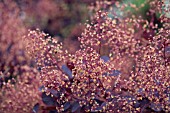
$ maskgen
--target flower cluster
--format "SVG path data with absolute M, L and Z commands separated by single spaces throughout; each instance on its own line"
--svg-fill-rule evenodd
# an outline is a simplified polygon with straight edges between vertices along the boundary
M 27 46 L 21 48 L 27 51 L 29 57 L 35 60 L 37 70 L 29 65 L 30 64 L 19 66 L 20 72 L 16 68 L 13 73 L 17 72 L 16 77 L 7 82 L 2 82 L 3 84 L 0 95 L 0 112 L 9 112 L 12 110 L 19 113 L 26 112 L 67 112 L 106 112 L 121 113 L 132 112 L 136 113 L 141 112 L 170 112 L 170 28 L 170 19 L 168 15 L 169 11 L 169 7 L 167 7 L 165 0 L 146 0 L 139 6 L 131 3 L 128 5 L 123 2 L 119 2 L 114 0 L 110 1 L 105 0 L 104 2 L 96 2 L 97 8 L 91 7 L 93 9 L 97 12 L 92 18 L 91 22 L 85 24 L 84 32 L 82 34 L 78 39 L 80 43 L 80 48 L 74 52 L 67 50 L 61 42 L 57 39 L 39 30 L 29 30 L 27 35 L 24 36 L 22 44 Z M 148 7 L 147 11 L 139 15 L 133 11 L 141 12 L 141 9 L 145 7 L 145 4 Z M 45 4 L 49 5 L 47 1 L 39 2 L 39 7 L 43 7 Z M 0 76 L 6 76 L 5 70 L 1 69 Z M 116 11 L 118 10 L 124 13 L 117 14 Z M 57 8 L 54 3 L 51 8 Z M 3 34 L 1 39 L 5 39 L 3 36 L 9 36 Z M 69 3 L 69 0 L 65 0 L 64 2 Z M 16 37 L 20 37 L 21 35 L 16 34 Z M 48 16 L 39 14 L 39 16 Z M 51 10 L 47 8 L 47 12 Z M 6 27 L 1 28 L 6 29 Z
M 37 89 L 41 86 L 37 70 L 34 69 L 27 66 L 23 66 L 22 69 L 22 74 L 17 76 L 17 79 L 12 79 L 5 83 L 4 84 L 0 90 L 1 91 L 0 96 L 0 112 L 5 113 L 15 112 L 20 113 L 28 112 L 32 112 L 33 110 L 34 105 L 42 103 L 41 102 L 41 92 Z
M 62 44 L 58 44 L 53 38 L 49 37 L 46 40 L 46 35 L 38 31 L 32 31 L 24 38 L 28 40 L 28 52 L 30 52 L 37 61 L 38 66 L 41 68 L 41 78 L 45 88 L 45 92 L 51 95 L 57 103 L 56 107 L 59 112 L 72 110 L 70 111 L 74 112 L 78 110 L 87 112 L 100 111 L 104 112 L 108 111 L 113 112 L 130 112 L 128 111 L 141 112 L 146 111 L 146 107 L 156 111 L 169 111 L 169 67 L 169 23 L 168 25 L 169 18 L 163 15 L 160 16 L 161 23 L 163 27 L 159 28 L 157 24 L 154 23 L 154 18 L 150 21 L 144 19 L 133 15 L 132 17 L 111 19 L 106 12 L 99 11 L 94 18 L 93 22 L 89 24 L 86 24 L 86 28 L 79 39 L 81 44 L 81 49 L 72 54 L 68 53 L 68 51 L 62 49 Z M 153 5 L 160 4 L 162 8 L 162 4 L 158 1 L 149 3 Z M 160 11 L 160 9 L 156 7 L 155 11 Z M 152 11 L 152 17 L 155 12 Z

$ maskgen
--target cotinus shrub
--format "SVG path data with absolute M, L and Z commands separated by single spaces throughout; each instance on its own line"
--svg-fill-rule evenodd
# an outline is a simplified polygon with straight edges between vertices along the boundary
M 117 15 L 114 19 L 109 17 L 107 11 L 98 11 L 94 17 L 92 22 L 86 24 L 86 27 L 79 40 L 81 44 L 79 49 L 74 54 L 62 48 L 62 44 L 38 30 L 30 31 L 28 35 L 23 38 L 27 40 L 27 49 L 31 56 L 37 61 L 37 65 L 41 70 L 41 79 L 44 86 L 44 91 L 46 95 L 50 95 L 54 102 L 53 106 L 59 112 L 138 112 L 166 112 L 170 111 L 170 92 L 169 88 L 170 84 L 169 58 L 170 34 L 169 27 L 170 29 L 169 18 L 165 14 L 164 3 L 160 1 L 148 1 L 150 8 L 148 12 L 149 20 L 140 16 L 131 14 L 131 15 L 119 18 Z M 153 16 L 158 13 L 161 14 L 157 17 Z M 155 21 L 159 21 L 160 26 Z
M 22 37 L 24 48 L 28 54 L 28 57 L 35 61 L 36 68 L 27 66 L 20 66 L 23 73 L 7 82 L 1 82 L 3 83 L 0 96 L 0 111 L 5 112 L 9 112 L 11 109 L 16 112 L 53 113 L 75 113 L 98 112 L 121 113 L 135 113 L 170 112 L 170 31 L 169 4 L 166 0 L 147 0 L 138 2 L 134 0 L 130 2 L 111 0 L 113 1 L 103 1 L 97 1 L 90 9 L 97 13 L 92 16 L 91 20 L 84 25 L 85 27 L 83 32 L 79 38 L 80 46 L 76 51 L 70 51 L 65 48 L 63 43 L 38 29 L 34 30 L 28 30 L 28 33 Z M 6 74 L 1 71 L 0 75 L 4 76 Z

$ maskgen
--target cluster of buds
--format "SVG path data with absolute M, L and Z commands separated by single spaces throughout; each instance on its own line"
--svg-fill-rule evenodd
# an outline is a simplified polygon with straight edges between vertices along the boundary
M 168 29 L 169 27 L 169 18 L 161 13 L 162 2 L 156 1 L 150 2 L 151 6 L 150 13 L 152 20 L 149 21 L 143 18 L 132 15 L 132 17 L 116 18 L 109 18 L 107 12 L 100 11 L 95 15 L 92 23 L 86 25 L 86 27 L 79 40 L 81 44 L 80 50 L 77 50 L 74 54 L 70 54 L 67 50 L 62 50 L 62 44 L 58 44 L 53 38 L 47 36 L 39 31 L 30 31 L 28 35 L 24 38 L 28 40 L 28 52 L 30 52 L 36 60 L 38 65 L 41 70 L 41 79 L 45 87 L 45 92 L 53 97 L 56 102 L 56 108 L 59 112 L 64 111 L 68 111 L 71 109 L 72 112 L 79 111 L 94 112 L 92 111 L 126 112 L 132 111 L 137 112 L 142 112 L 149 108 L 155 111 L 170 111 L 169 104 L 170 106 L 169 93 L 169 78 L 170 74 L 169 69 L 169 39 L 170 33 Z M 154 14 L 157 10 L 161 15 L 159 20 L 163 27 L 158 26 L 155 22 Z M 161 7 L 155 7 L 156 4 Z
M 0 112 L 5 113 L 15 112 L 19 113 L 30 112 L 30 113 L 33 111 L 33 107 L 37 104 L 43 103 L 41 101 L 41 92 L 37 89 L 41 86 L 39 78 L 39 74 L 36 69 L 31 68 L 27 66 L 23 66 L 22 69 L 22 74 L 17 76 L 17 77 L 15 80 L 14 78 L 10 80 L 6 83 L 5 82 L 0 90 L 1 91 L 0 96 Z

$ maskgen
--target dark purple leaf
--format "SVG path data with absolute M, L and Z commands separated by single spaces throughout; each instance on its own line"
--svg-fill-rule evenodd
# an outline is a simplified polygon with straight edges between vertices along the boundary
M 78 102 L 74 102 L 72 106 L 72 108 L 71 112 L 74 112 L 78 110 L 79 107 L 80 109 L 80 106 Z
M 33 109 L 33 113 L 38 113 L 39 107 L 39 103 L 38 103 L 34 105 Z
M 46 87 L 42 86 L 38 88 L 41 93 L 42 91 L 42 90 L 46 89 L 44 88 Z
M 95 109 L 91 111 L 93 112 L 99 112 L 103 109 L 102 108 L 101 106 L 100 106 Z
M 109 74 L 109 76 L 117 76 L 121 74 L 121 71 L 117 70 L 113 70 L 112 73 Z
M 64 109 L 66 112 L 67 108 L 68 110 L 71 105 L 70 102 L 66 102 L 64 105 Z
M 60 95 L 58 91 L 53 89 L 48 89 L 49 92 L 55 97 L 59 97 Z
M 155 111 L 158 112 L 162 110 L 162 108 L 160 104 L 151 103 L 150 107 Z
M 69 78 L 70 80 L 72 77 L 72 73 L 70 69 L 65 65 L 64 66 L 63 64 L 62 69 L 65 73 L 65 75 L 66 73 Z
M 50 110 L 49 113 L 58 113 L 57 110 Z
M 168 54 L 170 54 L 170 46 L 169 46 L 165 48 L 165 52 Z
M 101 60 L 102 59 L 105 61 L 103 62 L 107 62 L 111 59 L 107 56 L 101 56 Z
M 51 105 L 55 105 L 55 101 L 49 94 L 47 97 L 46 93 L 42 93 L 42 100 L 44 103 L 45 104 L 50 106 Z

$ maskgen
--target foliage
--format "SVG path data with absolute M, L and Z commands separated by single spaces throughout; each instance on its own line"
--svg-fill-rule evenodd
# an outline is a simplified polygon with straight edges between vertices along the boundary
M 90 7 L 91 11 L 96 13 L 95 15 L 91 15 L 91 20 L 84 25 L 85 27 L 80 37 L 78 37 L 80 47 L 73 51 L 67 50 L 66 43 L 61 43 L 58 38 L 52 37 L 38 29 L 34 30 L 28 30 L 28 32 L 22 32 L 16 29 L 18 32 L 12 31 L 8 33 L 24 33 L 16 36 L 16 39 L 22 39 L 21 45 L 25 45 L 21 49 L 26 55 L 23 60 L 30 61 L 21 65 L 20 62 L 18 68 L 14 68 L 14 72 L 6 71 L 12 76 L 9 80 L 5 81 L 3 77 L 7 75 L 2 68 L 0 75 L 2 79 L 2 86 L 0 96 L 0 112 L 7 113 L 11 111 L 17 112 L 52 113 L 62 112 L 69 113 L 100 112 L 123 113 L 132 112 L 136 113 L 155 112 L 170 112 L 170 27 L 170 19 L 167 14 L 169 10 L 164 1 L 156 0 L 147 0 L 141 4 L 141 8 L 146 4 L 145 11 L 141 13 L 140 5 L 134 0 L 130 4 L 123 1 L 118 2 L 114 0 L 110 1 L 98 1 Z M 50 1 L 37 2 L 42 7 L 47 3 L 52 9 L 48 6 L 45 10 L 50 11 L 59 4 L 49 4 L 60 1 Z M 68 0 L 64 0 L 61 4 L 63 5 L 72 2 Z M 116 13 L 117 9 L 121 12 L 123 12 L 123 16 Z M 11 47 L 6 46 L 3 53 Z M 8 37 L 7 42 L 13 40 Z M 14 78 L 12 73 L 17 73 Z M 31 65 L 32 60 L 36 61 Z M 49 14 L 51 17 L 56 15 Z M 32 59 L 27 60 L 28 56 Z M 42 15 L 39 13 L 42 17 L 47 15 Z M 20 22 L 24 25 L 24 21 Z M 28 27 L 24 26 L 24 30 Z M 75 29 L 76 33 L 79 29 Z M 34 1 L 29 2 L 34 4 Z M 3 3 L 1 6 L 5 7 Z M 130 13 L 127 9 L 131 10 Z M 2 26 L 3 29 L 7 28 Z M 18 20 L 20 18 L 16 16 Z M 8 24 L 4 24 L 6 27 Z M 6 30 L 2 34 L 7 32 Z M 3 39 L 3 36 L 0 39 Z

